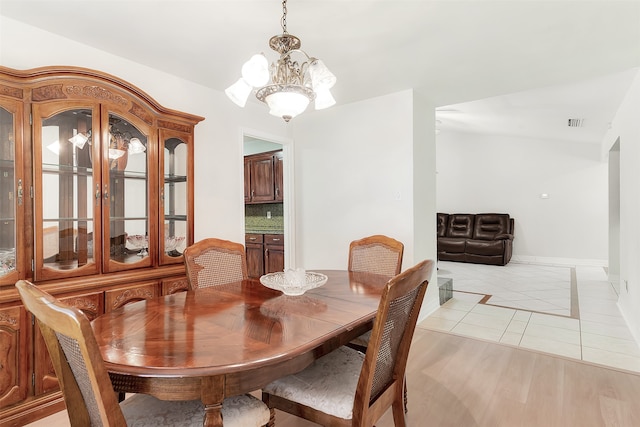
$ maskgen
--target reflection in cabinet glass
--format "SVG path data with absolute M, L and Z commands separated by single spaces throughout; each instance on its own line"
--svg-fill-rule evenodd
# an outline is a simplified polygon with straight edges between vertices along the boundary
M 164 141 L 164 148 L 165 154 L 164 161 L 165 165 L 164 188 L 163 201 L 164 199 L 165 225 L 165 253 L 169 256 L 176 257 L 181 255 L 184 248 L 184 241 L 186 236 L 187 204 L 187 178 L 185 169 L 187 164 L 187 153 L 186 144 L 178 138 L 171 138 Z
M 0 194 L 1 198 L 0 205 L 0 277 L 5 275 L 15 270 L 16 266 L 15 213 L 15 205 L 14 182 L 15 178 L 14 137 L 15 132 L 14 127 L 14 115 L 10 112 L 0 107 Z
M 42 183 L 42 245 L 40 249 L 45 267 L 54 270 L 70 270 L 94 263 L 94 251 L 92 245 L 92 237 L 94 233 L 94 200 L 92 196 L 94 185 L 94 169 L 91 151 L 91 141 L 83 139 L 80 135 L 87 135 L 92 126 L 92 111 L 88 109 L 73 109 L 57 113 L 43 120 L 41 128 L 41 148 L 37 151 L 41 157 Z
M 126 264 L 138 262 L 141 258 L 149 257 L 149 236 L 148 202 L 147 145 L 147 136 L 135 126 L 118 116 L 110 113 L 109 117 L 108 134 L 109 141 L 108 150 L 108 163 L 109 185 L 103 197 L 109 200 L 109 254 L 112 261 Z

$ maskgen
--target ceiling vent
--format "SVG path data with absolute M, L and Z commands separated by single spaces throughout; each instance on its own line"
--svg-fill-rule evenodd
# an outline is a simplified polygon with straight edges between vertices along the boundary
M 584 119 L 582 118 L 569 118 L 568 121 L 568 127 L 572 127 L 577 128 L 583 127 L 584 123 Z

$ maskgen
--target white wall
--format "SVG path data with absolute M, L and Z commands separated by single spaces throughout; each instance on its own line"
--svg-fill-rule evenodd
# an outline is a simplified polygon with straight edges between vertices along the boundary
M 275 136 L 286 137 L 289 131 L 281 120 L 266 113 L 265 107 L 250 102 L 244 110 L 229 102 L 224 94 L 159 71 L 38 29 L 4 17 L 0 16 L 0 65 L 17 69 L 25 69 L 50 65 L 71 65 L 94 69 L 109 73 L 125 80 L 145 91 L 165 107 L 205 117 L 204 121 L 195 127 L 195 142 L 195 240 L 213 236 L 244 242 L 243 156 L 242 129 L 260 129 Z
M 515 235 L 512 261 L 569 264 L 606 265 L 608 254 L 608 181 L 607 162 L 600 157 L 600 147 L 596 144 L 583 144 L 564 141 L 536 140 L 508 136 L 442 132 L 436 139 L 437 163 L 437 208 L 438 212 L 455 213 L 506 212 L 515 219 Z M 541 199 L 541 193 L 548 193 L 549 199 Z
M 640 72 L 632 84 L 629 91 L 612 123 L 612 127 L 604 138 L 602 147 L 603 153 L 609 152 L 619 138 L 620 190 L 620 282 L 619 307 L 637 341 L 640 341 L 640 200 L 640 122 L 639 118 L 640 106 Z
M 303 268 L 343 269 L 347 267 L 349 242 L 373 234 L 384 234 L 402 241 L 405 246 L 403 270 L 426 258 L 435 259 L 435 220 L 434 171 L 435 159 L 433 139 L 424 141 L 425 127 L 433 135 L 433 108 L 422 108 L 420 103 L 415 103 L 412 90 L 340 106 L 296 118 L 294 130 L 296 188 L 303 190 L 297 192 L 296 213 L 298 220 L 296 233 L 300 247 L 297 260 Z M 432 301 L 437 301 L 437 286 L 432 286 L 424 304 L 423 312 L 432 308 Z M 414 125 L 414 112 L 417 108 L 427 116 L 419 126 Z M 414 204 L 416 188 L 414 182 L 418 182 L 424 202 Z M 416 234 L 426 223 L 430 224 L 425 234 Z M 414 157 L 421 166 L 418 172 L 414 167 Z M 421 218 L 414 219 L 415 205 Z M 424 146 L 422 150 L 416 150 L 414 144 Z M 432 188 L 424 190 L 430 183 Z
M 410 91 L 395 94 L 332 108 L 296 118 L 294 130 L 295 150 L 295 184 L 298 189 L 296 209 L 298 224 L 297 234 L 304 252 L 299 254 L 298 261 L 303 268 L 347 268 L 349 241 L 373 234 L 386 234 L 405 243 L 405 268 L 413 261 L 412 188 L 412 95 Z

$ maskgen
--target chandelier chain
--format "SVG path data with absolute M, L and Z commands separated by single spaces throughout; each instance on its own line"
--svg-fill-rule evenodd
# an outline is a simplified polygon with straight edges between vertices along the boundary
M 286 19 L 287 13 L 287 5 L 286 7 L 287 0 L 283 0 L 282 4 L 283 14 L 282 18 L 281 19 L 281 25 L 283 30 L 283 34 L 288 34 L 287 31 L 287 23 Z

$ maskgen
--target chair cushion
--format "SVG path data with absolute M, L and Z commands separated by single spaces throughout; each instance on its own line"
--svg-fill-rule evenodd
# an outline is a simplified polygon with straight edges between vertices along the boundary
M 465 249 L 466 239 L 459 238 L 455 238 L 439 237 L 437 240 L 437 248 L 439 252 L 460 253 L 464 253 Z
M 263 391 L 307 406 L 331 415 L 344 419 L 351 419 L 353 415 L 353 407 L 355 394 L 365 354 L 344 346 L 318 359 L 303 371 L 279 379 L 266 386 Z
M 120 405 L 129 427 L 183 426 L 202 426 L 204 417 L 204 406 L 200 400 L 184 401 L 168 401 L 160 400 L 152 396 L 143 394 L 136 394 L 122 401 Z M 265 404 L 255 397 L 248 395 L 241 395 L 227 398 L 223 401 L 222 414 L 224 427 L 259 427 L 267 424 L 271 415 Z
M 505 244 L 503 240 L 488 241 L 482 240 L 466 240 L 466 254 L 483 255 L 500 255 L 504 254 L 504 246 Z

